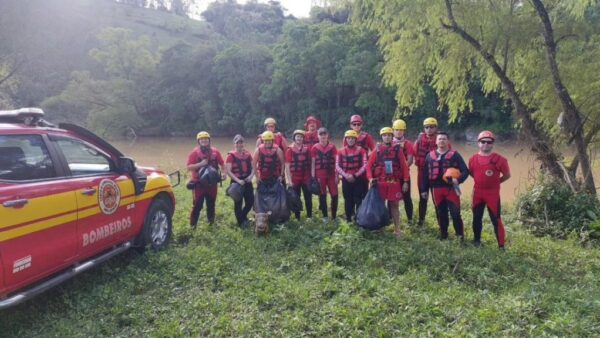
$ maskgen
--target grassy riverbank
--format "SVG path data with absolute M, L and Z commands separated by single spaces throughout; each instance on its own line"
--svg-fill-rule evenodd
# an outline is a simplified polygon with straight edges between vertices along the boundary
M 218 205 L 218 224 L 208 229 L 204 221 L 193 234 L 187 226 L 187 215 L 191 202 L 187 191 L 178 187 L 178 201 L 173 242 L 166 251 L 141 255 L 131 251 L 33 300 L 2 313 L 0 317 L 0 336 L 14 337 L 133 336 L 322 336 L 326 335 L 353 336 L 460 335 L 529 336 L 552 335 L 591 336 L 600 334 L 600 250 L 581 248 L 572 240 L 563 241 L 533 237 L 522 230 L 507 216 L 509 245 L 506 253 L 497 250 L 490 225 L 486 223 L 485 246 L 476 248 L 453 241 L 439 242 L 432 218 L 425 229 L 409 228 L 401 241 L 388 234 L 375 235 L 358 231 L 342 222 L 339 228 L 323 226 L 321 222 L 291 222 L 265 238 L 235 228 L 231 202 L 220 194 Z M 465 223 L 470 225 L 470 213 L 465 212 Z

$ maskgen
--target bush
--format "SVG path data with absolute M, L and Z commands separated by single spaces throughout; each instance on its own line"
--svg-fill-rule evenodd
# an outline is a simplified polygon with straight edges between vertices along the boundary
M 531 187 L 517 199 L 517 204 L 518 217 L 527 229 L 539 236 L 548 235 L 559 238 L 564 238 L 568 235 L 574 233 L 584 239 L 599 237 L 600 233 L 597 229 L 600 225 L 600 203 L 595 196 L 582 192 L 574 192 L 562 182 L 540 175 Z

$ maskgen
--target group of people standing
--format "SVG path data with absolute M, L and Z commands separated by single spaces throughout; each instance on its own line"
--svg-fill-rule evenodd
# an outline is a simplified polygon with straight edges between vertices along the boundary
M 406 138 L 406 122 L 400 119 L 393 122 L 392 127 L 385 127 L 380 130 L 381 141 L 376 143 L 370 134 L 362 130 L 363 120 L 358 114 L 350 117 L 350 129 L 344 133 L 343 145 L 340 150 L 331 142 L 329 132 L 314 115 L 308 117 L 303 129 L 295 130 L 292 135 L 292 143 L 288 144 L 282 133 L 277 131 L 277 124 L 274 118 L 267 118 L 264 122 L 265 131 L 257 137 L 255 153 L 250 153 L 244 146 L 245 139 L 239 134 L 233 138 L 235 149 L 228 153 L 225 162 L 218 150 L 210 145 L 210 135 L 204 131 L 197 134 L 198 145 L 189 155 L 187 168 L 192 174 L 192 181 L 198 180 L 198 171 L 207 166 L 219 168 L 231 178 L 231 182 L 245 187 L 243 197 L 234 203 L 235 215 L 239 226 L 245 226 L 248 221 L 247 216 L 254 203 L 253 178 L 259 184 L 271 184 L 280 182 L 295 190 L 298 196 L 303 196 L 307 218 L 313 218 L 312 194 L 316 188 L 319 196 L 319 209 L 325 222 L 336 220 L 339 200 L 338 187 L 341 178 L 345 217 L 348 222 L 352 221 L 370 186 L 376 186 L 382 198 L 387 201 L 389 212 L 394 224 L 394 231 L 397 236 L 401 236 L 401 221 L 399 203 L 403 201 L 408 220 L 413 221 L 413 204 L 410 191 L 411 183 L 409 168 L 412 164 L 416 164 L 419 195 L 418 225 L 424 224 L 429 195 L 433 199 L 442 240 L 448 238 L 449 219 L 451 218 L 457 238 L 464 239 L 464 229 L 460 208 L 460 185 L 471 175 L 475 183 L 472 203 L 474 243 L 480 246 L 483 214 L 486 206 L 494 228 L 499 248 L 505 248 L 505 232 L 500 213 L 500 184 L 511 176 L 506 158 L 492 151 L 496 135 L 489 131 L 482 131 L 478 136 L 479 152 L 471 157 L 467 166 L 462 156 L 450 145 L 448 133 L 438 130 L 437 120 L 431 116 L 423 121 L 423 131 L 418 136 L 414 143 Z M 198 222 L 199 214 L 206 200 L 208 222 L 214 223 L 217 185 L 207 186 L 199 184 L 194 187 L 194 202 L 189 222 L 194 228 Z M 300 219 L 300 212 L 296 211 L 295 218 Z M 326 203 L 330 196 L 330 209 Z

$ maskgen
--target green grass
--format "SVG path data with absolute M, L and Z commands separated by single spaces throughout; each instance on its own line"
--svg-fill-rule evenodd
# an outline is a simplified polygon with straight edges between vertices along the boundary
M 178 200 L 173 241 L 166 251 L 141 255 L 132 251 L 0 315 L 0 336 L 30 337 L 137 336 L 169 337 L 184 336 L 459 336 L 599 336 L 600 329 L 600 251 L 583 248 L 574 241 L 533 237 L 522 230 L 507 216 L 509 249 L 502 253 L 496 247 L 489 222 L 485 224 L 484 246 L 478 249 L 454 240 L 439 242 L 432 218 L 428 228 L 408 228 L 403 239 L 397 241 L 391 233 L 375 234 L 361 232 L 342 221 L 338 229 L 316 222 L 290 222 L 267 237 L 258 237 L 250 231 L 235 228 L 231 201 L 220 192 L 216 227 L 208 227 L 202 212 L 203 224 L 193 233 L 186 224 L 191 202 L 189 193 L 180 187 L 177 191 Z M 470 224 L 470 213 L 465 213 L 465 223 Z

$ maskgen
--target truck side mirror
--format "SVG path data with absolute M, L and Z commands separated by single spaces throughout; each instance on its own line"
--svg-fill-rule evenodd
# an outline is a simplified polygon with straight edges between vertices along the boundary
M 130 158 L 125 157 L 121 157 L 118 161 L 118 168 L 119 172 L 124 173 L 130 174 L 134 172 L 136 169 L 135 162 Z

